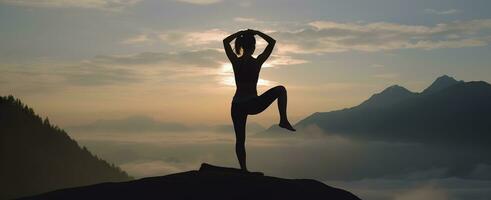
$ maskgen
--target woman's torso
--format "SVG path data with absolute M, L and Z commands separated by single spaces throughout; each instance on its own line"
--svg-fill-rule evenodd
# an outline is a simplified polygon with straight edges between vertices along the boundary
M 235 79 L 236 87 L 236 91 L 234 97 L 233 102 L 239 102 L 244 101 L 257 96 L 257 84 L 259 77 L 260 65 L 255 58 L 251 57 L 247 57 L 245 58 L 239 58 L 237 62 L 233 63 L 232 62 Z

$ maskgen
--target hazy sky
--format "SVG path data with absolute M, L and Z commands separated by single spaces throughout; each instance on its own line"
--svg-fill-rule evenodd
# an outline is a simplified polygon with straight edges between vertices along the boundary
M 294 123 L 315 111 L 325 111 L 354 106 L 373 94 L 393 84 L 399 84 L 413 91 L 421 91 L 440 75 L 447 74 L 458 79 L 491 81 L 491 23 L 490 0 L 461 1 L 447 0 L 436 1 L 422 0 L 372 0 L 307 1 L 287 0 L 260 1 L 194 0 L 0 0 L 0 95 L 13 94 L 61 127 L 86 123 L 99 119 L 111 119 L 139 115 L 149 116 L 162 121 L 196 124 L 201 123 L 230 123 L 229 108 L 234 89 L 232 72 L 222 48 L 221 39 L 239 29 L 252 28 L 267 32 L 278 41 L 274 53 L 261 71 L 260 93 L 277 84 L 285 85 L 289 93 L 289 113 Z M 251 118 L 264 126 L 277 122 L 277 114 L 275 105 L 262 115 Z M 259 40 L 256 53 L 262 51 L 265 43 Z

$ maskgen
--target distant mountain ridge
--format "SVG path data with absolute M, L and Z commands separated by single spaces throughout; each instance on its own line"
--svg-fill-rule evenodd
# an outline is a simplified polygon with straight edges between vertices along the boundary
M 112 164 L 110 164 L 94 155 L 84 147 L 80 147 L 75 140 L 71 139 L 65 131 L 51 124 L 47 118 L 43 120 L 30 108 L 17 99 L 12 96 L 0 97 L 0 199 L 9 199 L 27 195 L 31 195 L 56 189 L 92 184 L 101 182 L 116 181 L 124 181 L 133 179 L 123 171 Z
M 134 133 L 135 132 L 193 132 L 199 131 L 200 132 L 206 131 L 218 133 L 232 133 L 234 132 L 232 124 L 206 125 L 189 125 L 173 122 L 162 122 L 147 116 L 129 116 L 129 117 L 118 119 L 107 119 L 97 120 L 91 123 L 68 127 L 66 129 L 72 132 L 117 132 L 121 133 L 128 132 Z M 252 122 L 247 124 L 247 128 L 249 131 L 254 133 L 264 131 L 264 127 L 257 123 Z
M 491 85 L 483 81 L 474 81 L 468 82 L 458 81 L 451 77 L 445 75 L 436 79 L 437 80 L 421 93 L 414 93 L 400 86 L 392 86 L 379 93 L 374 95 L 359 105 L 354 107 L 341 110 L 326 112 L 317 112 L 298 122 L 295 127 L 301 130 L 312 125 L 316 126 L 326 133 L 331 134 L 336 134 L 349 137 L 380 140 L 424 142 L 444 142 L 489 144 L 491 140 L 491 97 Z M 279 130 L 271 127 L 263 135 L 269 134 L 274 135 Z
M 130 117 L 119 119 L 104 119 L 98 120 L 88 124 L 81 125 L 68 127 L 67 129 L 73 131 L 77 131 L 92 132 L 96 131 L 109 132 L 142 132 L 175 131 L 173 132 L 190 131 L 191 128 L 182 124 L 178 123 L 170 122 L 160 122 L 149 117 L 145 116 L 130 116 Z

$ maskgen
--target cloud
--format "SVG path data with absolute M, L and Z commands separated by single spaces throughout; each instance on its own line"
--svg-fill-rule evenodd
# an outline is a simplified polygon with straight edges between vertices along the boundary
M 186 3 L 197 5 L 206 5 L 215 4 L 220 2 L 223 0 L 177 0 L 175 1 Z
M 470 173 L 469 177 L 472 178 L 477 179 L 481 179 L 490 180 L 491 178 L 491 164 L 479 164 L 475 166 L 474 170 Z
M 152 41 L 147 34 L 142 34 L 135 36 L 127 39 L 122 42 L 124 44 L 132 44 L 147 43 L 152 42 Z
M 381 64 L 370 64 L 369 67 L 374 68 L 384 68 L 385 66 Z
M 82 132 L 146 132 L 174 132 L 191 131 L 189 127 L 179 123 L 169 122 L 161 122 L 157 121 L 152 118 L 144 116 L 131 116 L 126 118 L 120 119 L 102 120 L 98 120 L 94 122 L 88 124 L 70 127 L 68 129 L 73 131 Z
M 282 55 L 271 55 L 268 61 L 267 60 L 263 67 L 269 67 L 286 66 L 304 64 L 309 62 L 309 61 L 302 59 L 294 58 L 290 56 Z
M 425 186 L 408 191 L 402 193 L 395 196 L 394 200 L 417 200 L 415 199 L 422 200 L 446 200 L 450 199 L 446 191 L 437 187 L 432 185 L 427 185 L 429 186 Z
M 26 65 L 14 65 L 2 68 L 0 75 L 5 83 L 1 85 L 2 91 L 14 91 L 26 93 L 40 93 L 50 91 L 56 91 L 73 87 L 120 86 L 143 84 L 161 85 L 171 82 L 175 84 L 202 86 L 206 83 L 215 86 L 235 86 L 232 68 L 222 49 L 201 49 L 170 52 L 146 52 L 122 55 L 99 55 L 89 59 L 71 63 L 54 62 L 44 63 L 33 63 Z M 307 61 L 289 56 L 273 55 L 269 61 L 264 64 L 264 68 L 296 65 L 306 63 Z M 270 86 L 276 82 L 260 78 L 258 86 Z M 21 82 L 16 80 L 26 80 Z
M 371 179 L 367 179 L 358 181 L 325 181 L 328 185 L 345 189 L 355 194 L 362 199 L 393 200 L 403 200 L 407 199 L 414 200 L 418 199 L 425 200 L 429 199 L 462 200 L 466 200 L 470 199 L 477 200 L 486 200 L 491 191 L 491 182 L 466 179 L 447 178 L 445 179 L 436 179 L 418 180 L 414 181 L 410 180 Z
M 437 174 L 439 170 L 429 169 L 429 176 L 425 177 L 423 172 L 419 173 L 422 177 L 409 177 L 385 178 L 386 174 L 405 173 L 433 165 L 428 160 L 439 162 L 442 156 L 452 159 L 452 154 L 464 150 L 460 148 L 450 152 L 429 147 L 422 151 L 419 145 L 356 142 L 334 137 L 300 138 L 283 135 L 275 138 L 263 138 L 247 137 L 248 163 L 251 170 L 260 170 L 271 176 L 294 178 L 313 178 L 332 186 L 346 189 L 363 199 L 400 200 L 411 199 L 460 199 L 485 199 L 490 193 L 491 180 L 482 180 L 455 178 L 451 174 L 443 178 Z M 124 135 L 115 134 L 100 143 L 76 139 L 106 160 L 113 161 L 131 149 L 132 159 L 124 159 L 119 162 L 121 167 L 135 177 L 155 176 L 197 169 L 202 161 L 223 166 L 238 167 L 233 147 L 235 139 L 232 131 L 228 134 L 196 133 L 182 134 L 170 136 L 159 134 L 130 134 L 134 137 L 119 142 Z M 339 174 L 349 177 L 353 173 L 359 177 L 354 180 L 333 179 Z M 447 166 L 461 165 L 466 162 L 462 160 L 454 162 L 445 161 Z M 141 139 L 147 140 L 142 143 Z
M 163 64 L 168 64 L 168 66 L 174 66 L 179 67 L 186 66 L 195 67 L 214 68 L 218 68 L 220 63 L 224 61 L 225 56 L 222 50 L 212 49 L 204 49 L 200 50 L 196 50 L 173 52 L 144 52 L 136 54 L 124 55 L 100 55 L 86 62 L 90 63 L 102 65 L 131 66 L 135 66 L 142 65 L 150 66 L 159 65 L 161 68 Z
M 88 63 L 47 63 L 31 64 L 26 66 L 22 65 L 12 65 L 6 68 L 0 69 L 0 77 L 7 83 L 0 86 L 0 91 L 10 91 L 22 94 L 45 94 L 58 91 L 69 88 L 73 86 L 91 87 L 95 86 L 114 85 L 137 83 L 143 81 L 142 77 L 138 76 L 137 72 L 131 69 L 120 68 L 111 66 L 105 66 Z
M 363 51 L 372 52 L 388 50 L 409 49 L 426 49 L 424 50 L 447 48 L 455 48 L 485 46 L 491 41 L 489 33 L 491 29 L 491 19 L 477 19 L 479 20 L 459 21 L 438 24 L 434 26 L 408 25 L 384 22 L 366 23 L 343 23 L 332 21 L 315 21 L 310 23 L 305 27 L 295 31 L 278 31 L 274 33 L 281 45 L 280 50 L 284 53 L 311 54 L 352 51 Z
M 220 42 L 226 37 L 229 33 L 220 29 L 207 29 L 209 30 L 195 31 L 181 31 L 177 30 L 167 31 L 149 31 L 126 39 L 122 41 L 122 43 L 131 45 L 145 43 L 163 42 L 164 44 L 178 45 L 186 47 L 197 46 L 205 46 L 209 47 L 214 44 L 215 46 L 222 43 Z
M 36 63 L 12 65 L 0 69 L 0 76 L 6 83 L 2 85 L 2 91 L 23 91 L 27 92 L 32 91 L 33 93 L 47 91 L 43 88 L 55 90 L 72 86 L 82 86 L 87 87 L 117 85 L 128 85 L 137 83 L 150 82 L 156 83 L 160 82 L 171 81 L 175 83 L 182 82 L 197 84 L 200 80 L 209 82 L 210 76 L 215 77 L 222 76 L 219 72 L 221 66 L 225 61 L 226 57 L 221 50 L 209 49 L 202 50 L 171 52 L 144 52 L 135 54 L 123 55 L 100 55 L 86 60 L 67 63 L 61 62 Z M 20 79 L 25 80 L 21 82 L 16 81 Z
M 133 133 L 137 132 L 139 133 L 152 132 L 167 133 L 188 132 L 192 133 L 202 131 L 200 132 L 206 131 L 214 133 L 230 133 L 234 130 L 232 124 L 210 125 L 187 125 L 180 123 L 158 121 L 151 117 L 140 115 L 142 116 L 130 116 L 125 118 L 113 119 L 102 119 L 86 124 L 67 127 L 70 132 L 85 133 Z M 249 131 L 254 133 L 266 130 L 262 126 L 256 123 L 248 123 L 247 128 Z
M 209 29 L 201 31 L 180 31 L 176 30 L 170 31 L 155 31 L 144 33 L 124 41 L 124 43 L 129 44 L 160 42 L 187 49 L 193 48 L 199 50 L 189 51 L 184 51 L 188 53 L 169 54 L 163 53 L 142 53 L 137 55 L 121 56 L 99 56 L 98 60 L 102 62 L 106 62 L 105 60 L 123 65 L 141 63 L 157 63 L 159 62 L 172 63 L 179 65 L 187 64 L 187 66 L 198 67 L 208 67 L 218 69 L 218 72 L 214 71 L 211 73 L 219 74 L 214 78 L 221 84 L 227 86 L 235 86 L 234 76 L 231 65 L 226 58 L 223 50 L 222 39 L 229 35 L 229 32 L 219 29 Z M 269 58 L 267 62 L 263 64 L 263 68 L 298 65 L 308 63 L 307 60 L 296 58 L 289 55 L 285 55 L 280 52 L 276 52 Z M 270 80 L 259 79 L 258 86 L 270 86 L 276 83 Z M 259 54 L 266 45 L 261 39 L 257 42 L 256 54 Z M 250 21 L 255 19 L 240 18 L 235 20 Z M 184 73 L 183 67 L 173 68 Z M 193 71 L 187 71 L 189 75 Z M 202 69 L 199 73 L 203 73 Z
M 171 52 L 144 52 L 135 54 L 123 55 L 100 55 L 85 61 L 79 67 L 85 71 L 80 71 L 76 73 L 69 73 L 82 83 L 96 84 L 115 83 L 114 81 L 130 83 L 137 81 L 164 81 L 183 82 L 187 81 L 191 83 L 195 83 L 201 80 L 205 81 L 206 77 L 212 76 L 217 77 L 222 75 L 219 72 L 221 64 L 226 61 L 224 54 L 221 50 L 211 49 L 204 49 L 200 50 Z M 107 79 L 113 81 L 108 83 Z
M 451 15 L 456 14 L 461 12 L 461 11 L 456 9 L 442 10 L 429 9 L 425 9 L 424 11 L 429 14 L 444 15 Z
M 395 79 L 399 78 L 400 75 L 397 73 L 384 73 L 380 74 L 376 74 L 372 76 L 376 78 L 387 79 Z
M 222 39 L 230 34 L 226 31 L 219 29 L 207 29 L 209 30 L 197 31 L 165 31 L 159 32 L 157 31 L 141 34 L 123 41 L 123 43 L 129 44 L 146 43 L 158 41 L 177 46 L 181 46 L 187 48 L 198 47 L 198 49 L 207 48 L 215 48 L 220 49 L 221 53 L 219 54 L 223 54 L 222 50 Z M 294 57 L 282 54 L 282 51 L 279 51 L 275 54 L 273 54 L 263 67 L 271 67 L 278 66 L 295 65 L 308 63 L 308 61 L 303 59 L 295 58 Z M 257 49 L 255 53 L 260 53 L 261 51 L 266 45 L 262 40 L 259 40 L 257 44 Z M 243 21 L 255 21 L 255 19 L 249 18 L 236 18 L 236 20 Z
M 64 8 L 68 8 L 73 7 L 94 9 L 111 10 L 117 11 L 134 5 L 142 0 L 0 0 L 0 2 L 13 5 L 32 7 L 41 7 Z
M 239 17 L 235 17 L 234 20 L 234 21 L 239 22 L 244 22 L 253 23 L 258 22 L 258 20 L 254 18 Z
M 174 44 L 180 44 L 186 46 L 206 45 L 215 42 L 221 42 L 229 34 L 223 30 L 217 29 L 211 29 L 209 30 L 199 31 L 195 32 L 173 31 L 163 32 L 159 34 L 159 38 L 163 41 L 168 42 Z
M 421 25 L 410 25 L 386 22 L 375 22 L 371 23 L 357 22 L 315 21 L 303 25 L 295 24 L 284 24 L 277 30 L 269 30 L 268 33 L 278 40 L 276 53 L 281 55 L 294 54 L 320 54 L 337 52 L 356 51 L 373 52 L 406 49 L 421 49 L 426 50 L 452 48 L 488 46 L 491 41 L 491 19 L 475 19 L 477 20 L 457 21 L 437 24 L 433 26 Z M 126 40 L 127 45 L 152 41 L 156 41 L 186 48 L 194 47 L 221 48 L 221 42 L 230 32 L 216 28 L 199 31 L 155 31 L 135 36 Z M 278 24 L 275 22 L 269 22 L 259 21 L 255 18 L 235 17 L 233 21 L 245 23 Z M 258 46 L 263 45 L 259 39 Z
M 144 79 L 138 76 L 138 72 L 134 70 L 110 66 L 96 65 L 88 63 L 73 65 L 68 67 L 64 66 L 58 66 L 59 71 L 55 74 L 63 78 L 63 82 L 67 83 L 71 85 L 88 86 L 113 85 L 114 84 L 127 84 L 131 83 L 140 82 Z
M 254 4 L 250 1 L 247 1 L 243 0 L 238 2 L 239 6 L 246 8 L 250 7 Z
M 248 152 L 250 156 L 250 165 L 276 176 L 299 177 L 307 178 L 311 177 L 321 180 L 358 180 L 378 178 L 384 178 L 396 180 L 408 180 L 412 181 L 453 177 L 466 178 L 490 173 L 489 160 L 475 155 L 482 151 L 464 147 L 455 148 L 454 146 L 437 146 L 409 143 L 371 142 L 360 140 L 352 140 L 337 136 L 322 134 L 318 128 L 312 127 L 307 135 L 303 133 L 292 135 L 281 134 L 276 137 L 248 137 Z M 97 142 L 105 143 L 97 148 L 93 148 L 96 152 L 101 151 L 103 155 L 108 155 L 104 152 L 120 149 L 133 149 L 140 156 L 133 159 L 159 160 L 164 157 L 175 156 L 184 163 L 190 163 L 196 167 L 197 160 L 206 161 L 205 157 L 211 157 L 219 163 L 236 163 L 233 147 L 235 139 L 233 132 L 229 130 L 224 133 L 218 133 L 209 129 L 201 129 L 204 131 L 180 132 L 100 132 L 103 134 L 88 134 L 88 132 L 70 132 L 78 141 L 91 147 L 90 143 Z M 486 176 L 479 179 L 489 180 Z M 114 144 L 121 145 L 114 148 Z M 110 156 L 105 159 L 112 160 Z M 429 158 L 433 162 L 427 162 Z

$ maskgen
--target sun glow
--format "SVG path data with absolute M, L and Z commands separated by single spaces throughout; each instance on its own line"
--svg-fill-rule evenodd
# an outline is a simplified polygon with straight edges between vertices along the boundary
M 230 63 L 223 63 L 221 66 L 220 72 L 219 73 L 220 77 L 219 82 L 224 85 L 229 86 L 235 86 L 235 80 L 233 72 L 232 64 Z M 259 78 L 257 86 L 269 86 L 273 84 L 275 83 L 272 81 L 267 80 Z
M 266 63 L 263 63 L 262 67 L 265 68 L 270 68 L 274 66 L 270 63 L 268 62 L 264 62 Z

